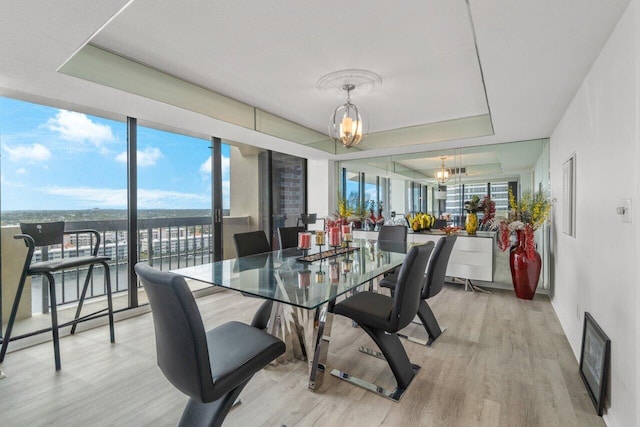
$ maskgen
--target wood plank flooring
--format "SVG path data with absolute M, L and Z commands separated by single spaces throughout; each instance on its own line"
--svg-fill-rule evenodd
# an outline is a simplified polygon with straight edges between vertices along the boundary
M 604 426 L 602 419 L 597 416 L 578 373 L 578 365 L 546 296 L 538 296 L 532 301 L 519 301 L 511 291 L 494 290 L 492 295 L 466 292 L 458 285 L 448 285 L 430 303 L 445 332 L 431 349 L 404 341 L 410 359 L 423 367 L 399 404 L 394 403 L 326 374 L 323 387 L 316 394 L 307 390 L 307 366 L 303 361 L 271 366 L 256 375 L 241 395 L 243 403 L 227 417 L 226 426 L 563 426 Z M 8 378 L 0 380 L 0 426 L 175 426 L 187 399 L 166 381 L 155 363 L 155 345 L 151 315 L 145 314 L 116 323 L 116 344 L 110 345 L 106 326 L 93 329 L 61 339 L 62 371 L 54 371 L 52 345 L 47 343 L 8 353 L 2 368 Z M 391 388 L 395 383 L 386 362 L 357 352 L 359 345 L 376 346 L 360 329 L 352 328 L 350 320 L 335 316 L 328 359 L 329 369 L 338 368 L 360 377 Z M 260 301 L 227 291 L 197 299 L 206 327 L 210 328 L 229 320 L 249 321 Z M 410 326 L 407 331 L 423 338 L 426 334 L 420 326 Z

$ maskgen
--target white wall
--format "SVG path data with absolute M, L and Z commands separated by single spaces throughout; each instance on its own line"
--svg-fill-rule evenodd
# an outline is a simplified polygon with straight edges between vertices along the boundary
M 398 213 L 407 213 L 406 199 L 405 180 L 397 179 L 390 179 L 391 184 L 390 186 L 391 188 L 390 193 L 391 191 L 390 199 L 391 197 L 390 211 L 395 211 Z
M 245 216 L 250 218 L 250 227 L 256 230 L 259 226 L 260 211 L 259 208 L 259 186 L 255 184 L 260 180 L 259 174 L 258 149 L 247 154 L 243 154 L 238 148 L 232 146 L 230 150 L 230 215 L 237 217 Z
M 640 321 L 637 313 L 640 303 L 637 272 L 640 259 L 638 249 L 640 200 L 638 186 L 640 163 L 638 121 L 639 76 L 637 64 L 640 59 L 636 31 L 639 21 L 638 0 L 633 0 L 599 56 L 551 137 L 551 192 L 557 200 L 552 219 L 554 283 L 555 291 L 552 303 L 577 359 L 580 353 L 584 311 L 589 311 L 612 340 L 610 384 L 605 420 L 609 426 L 623 427 L 640 425 L 638 409 L 640 381 L 638 364 L 640 359 Z M 577 191 L 576 238 L 562 233 L 562 210 L 564 202 L 562 192 L 562 163 L 574 152 L 576 153 Z M 636 205 L 632 224 L 624 224 L 615 211 L 621 198 L 633 198 Z
M 322 228 L 322 223 L 321 219 L 337 210 L 336 201 L 337 192 L 335 178 L 335 162 L 327 160 L 307 159 L 307 189 L 308 193 L 307 200 L 309 213 L 317 213 L 318 221 L 316 225 Z M 314 229 L 318 227 L 308 227 Z

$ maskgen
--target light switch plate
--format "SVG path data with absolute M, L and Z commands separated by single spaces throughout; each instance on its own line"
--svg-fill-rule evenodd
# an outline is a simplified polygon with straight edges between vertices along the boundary
M 632 221 L 632 199 L 628 198 L 626 199 L 621 199 L 620 204 L 619 206 L 623 208 L 624 210 L 622 216 L 622 222 L 625 223 L 631 223 Z

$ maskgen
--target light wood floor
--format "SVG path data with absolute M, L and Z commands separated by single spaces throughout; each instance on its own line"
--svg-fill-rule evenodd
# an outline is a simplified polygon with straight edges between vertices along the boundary
M 326 374 L 323 388 L 317 394 L 307 390 L 306 363 L 296 362 L 267 368 L 256 375 L 241 396 L 243 403 L 227 417 L 226 426 L 500 426 L 605 426 L 597 416 L 578 373 L 578 365 L 546 296 L 538 296 L 530 302 L 518 300 L 512 292 L 496 290 L 492 295 L 464 292 L 460 286 L 449 285 L 430 302 L 441 324 L 448 328 L 432 349 L 405 342 L 405 347 L 412 361 L 423 367 L 399 404 L 379 397 Z M 48 343 L 9 353 L 2 368 L 8 378 L 0 380 L 0 426 L 175 426 L 187 399 L 166 381 L 155 363 L 155 346 L 151 314 L 146 314 L 116 323 L 116 344 L 110 345 L 106 326 L 61 339 L 62 370 L 56 374 L 53 364 L 52 345 Z M 349 320 L 335 316 L 328 359 L 329 368 L 340 368 L 360 377 L 391 387 L 395 382 L 385 362 L 356 352 L 359 345 L 375 346 L 360 329 L 352 328 Z M 260 301 L 227 291 L 202 298 L 198 301 L 207 329 L 231 319 L 247 322 Z M 415 334 L 424 336 L 424 330 L 416 329 Z

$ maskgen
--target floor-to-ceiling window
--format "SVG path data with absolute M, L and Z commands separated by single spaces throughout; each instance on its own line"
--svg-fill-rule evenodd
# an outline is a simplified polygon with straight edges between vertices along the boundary
M 100 251 L 113 259 L 110 264 L 113 290 L 121 295 L 127 292 L 127 255 L 126 251 L 127 183 L 126 161 L 123 165 L 121 155 L 126 149 L 126 126 L 124 122 L 7 98 L 0 97 L 0 138 L 2 149 L 1 165 L 2 173 L 1 189 L 2 253 L 2 324 L 6 325 L 26 252 L 22 241 L 13 240 L 11 236 L 20 232 L 19 223 L 64 221 L 67 229 L 95 229 L 100 233 L 102 241 Z M 18 317 L 49 317 L 49 296 L 45 280 L 37 276 L 27 281 L 21 301 L 25 310 Z M 78 300 L 87 269 L 66 270 L 56 275 L 58 305 L 73 306 Z M 63 245 L 50 248 L 47 255 L 36 249 L 34 259 L 77 256 L 90 242 L 88 236 L 68 235 Z M 95 267 L 87 296 L 93 306 L 106 306 L 102 297 L 105 293 L 102 267 Z M 127 307 L 127 298 L 115 298 L 115 309 Z M 17 323 L 14 336 L 25 333 Z M 66 313 L 61 312 L 61 320 L 65 320 Z
M 270 226 L 272 242 L 277 242 L 276 234 L 278 228 L 296 226 L 302 213 L 306 213 L 306 161 L 298 157 L 276 152 L 271 152 L 270 159 L 270 198 L 271 212 L 271 222 Z
M 212 206 L 211 143 L 208 139 L 189 136 L 180 133 L 161 130 L 152 127 L 138 125 L 136 162 L 137 166 L 138 258 L 161 270 L 167 270 L 204 263 L 212 261 Z M 126 163 L 126 153 L 122 152 L 121 157 Z
M 0 294 L 2 326 L 6 325 L 24 257 L 24 244 L 10 238 L 19 232 L 19 222 L 64 220 L 68 229 L 95 229 L 102 235 L 101 252 L 111 257 L 111 271 L 116 310 L 146 304 L 132 271 L 133 264 L 138 261 L 148 262 L 158 269 L 168 270 L 212 261 L 216 252 L 233 258 L 232 237 L 234 232 L 261 228 L 261 208 L 266 206 L 270 212 L 267 232 L 270 236 L 274 225 L 294 225 L 306 208 L 306 161 L 297 157 L 274 153 L 240 144 L 221 144 L 218 138 L 198 136 L 188 130 L 170 129 L 160 124 L 139 124 L 136 118 L 124 118 L 120 121 L 6 98 L 0 98 L 0 141 L 2 149 L 1 214 L 3 238 Z M 85 271 L 67 271 L 57 279 L 59 305 L 73 306 L 78 297 Z M 48 313 L 48 294 L 37 277 L 28 286 L 28 313 L 20 313 L 21 318 L 36 320 L 34 316 Z M 105 305 L 103 271 L 96 267 L 88 296 L 92 304 Z M 70 237 L 61 248 L 52 248 L 49 254 L 76 253 L 86 242 L 78 237 Z M 218 194 L 220 198 L 220 218 L 225 217 L 224 232 L 214 232 Z M 269 179 L 262 180 L 261 153 L 269 153 Z M 14 338 L 39 327 L 31 323 L 24 332 L 18 324 L 14 329 Z

